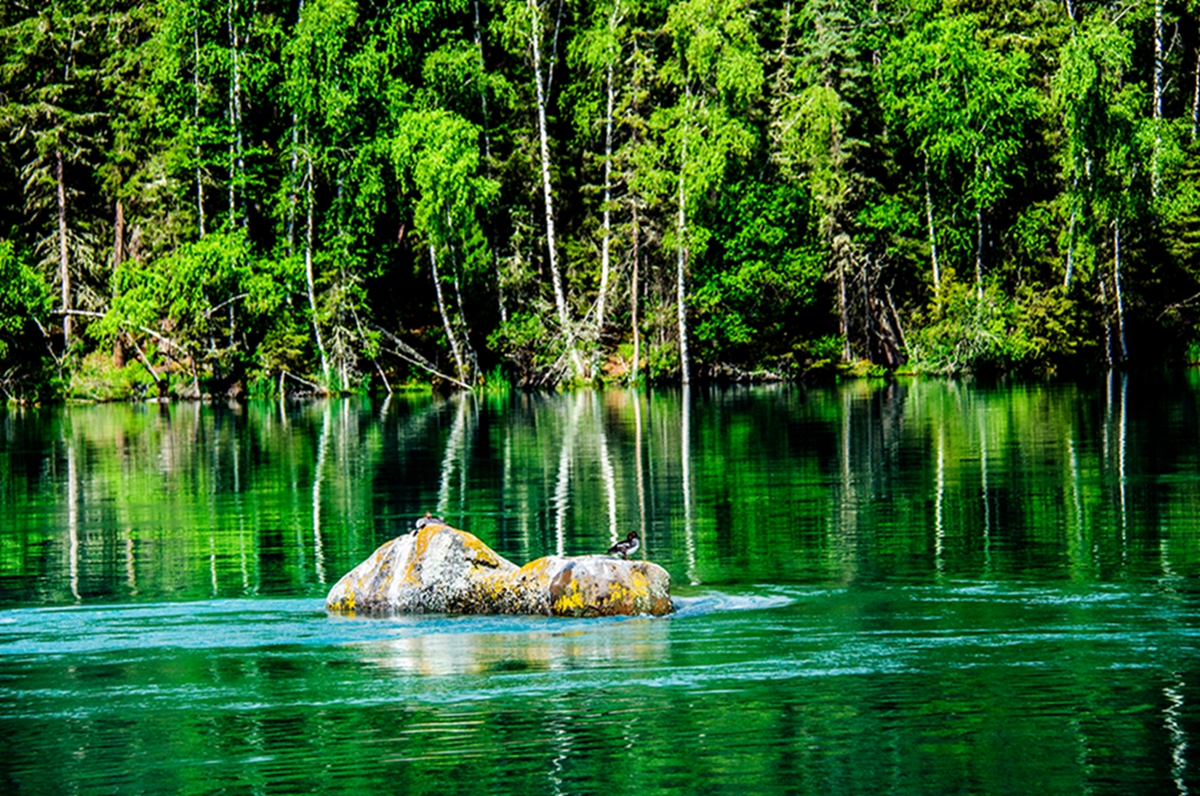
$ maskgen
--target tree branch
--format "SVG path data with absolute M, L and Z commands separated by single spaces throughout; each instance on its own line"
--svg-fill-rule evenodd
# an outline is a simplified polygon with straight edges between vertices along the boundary
M 469 385 L 459 380 L 438 371 L 435 366 L 414 349 L 395 335 L 375 324 L 371 324 L 372 328 L 381 334 L 397 347 L 390 352 L 408 362 L 415 365 L 428 372 L 452 383 L 456 384 L 469 391 L 473 391 Z

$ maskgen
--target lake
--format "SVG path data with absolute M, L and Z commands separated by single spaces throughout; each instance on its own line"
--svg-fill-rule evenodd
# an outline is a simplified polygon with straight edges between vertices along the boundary
M 198 404 L 121 404 L 0 411 L 0 784 L 11 794 L 224 793 L 843 794 L 1186 794 L 1200 786 L 1200 371 L 1158 375 L 1103 374 L 1076 382 L 986 385 L 936 380 L 673 390 Z M 570 619 L 442 616 L 346 617 L 326 614 L 322 600 L 333 582 L 428 510 L 475 534 L 517 565 L 548 553 L 595 554 L 636 529 L 644 556 L 669 570 L 678 612 L 667 618 Z

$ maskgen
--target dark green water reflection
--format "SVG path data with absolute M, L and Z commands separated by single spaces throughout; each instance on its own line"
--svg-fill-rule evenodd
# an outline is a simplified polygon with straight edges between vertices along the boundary
M 676 393 L 605 392 L 536 397 L 218 406 L 103 406 L 0 413 L 0 783 L 6 793 L 254 792 L 559 793 L 1185 793 L 1200 786 L 1200 658 L 1200 379 L 1193 373 L 1168 379 L 1108 377 L 1086 383 L 985 388 L 946 382 Z M 440 513 L 518 563 L 552 552 L 597 553 L 631 528 L 642 533 L 646 555 L 671 571 L 680 611 L 669 619 L 567 621 L 533 617 L 327 617 L 321 600 L 332 582 L 427 510 Z

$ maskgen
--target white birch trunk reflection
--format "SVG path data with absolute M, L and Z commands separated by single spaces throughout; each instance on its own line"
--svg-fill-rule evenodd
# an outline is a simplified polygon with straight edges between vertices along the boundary
M 1068 436 L 1067 443 L 1070 471 L 1072 498 L 1072 504 L 1074 512 L 1075 529 L 1077 540 L 1082 549 L 1083 539 L 1083 523 L 1082 504 L 1080 492 L 1080 477 L 1078 453 L 1075 441 L 1072 437 Z
M 436 511 L 437 515 L 445 519 L 450 506 L 451 488 L 456 468 L 460 484 L 460 502 L 457 522 L 461 524 L 461 518 L 464 508 L 462 504 L 462 486 L 465 482 L 465 451 L 467 416 L 467 397 L 464 393 L 453 397 L 458 403 L 454 421 L 443 454 Z
M 682 387 L 681 402 L 681 424 L 680 439 L 685 540 L 687 563 L 687 574 L 691 585 L 697 585 L 699 581 L 697 572 L 693 498 L 691 484 L 690 435 L 690 387 L 686 384 Z
M 1126 463 L 1127 423 L 1127 414 L 1126 407 L 1127 401 L 1128 373 L 1121 373 L 1120 405 L 1118 419 L 1118 463 L 1122 548 L 1122 554 L 1123 562 L 1128 552 L 1127 478 Z
M 597 431 L 601 475 L 605 490 L 608 513 L 610 544 L 618 540 L 617 520 L 616 489 L 614 471 L 609 453 L 607 437 L 604 422 L 604 414 L 595 393 L 588 393 L 589 399 L 593 405 L 593 418 Z
M 1164 711 L 1164 723 L 1171 743 L 1171 772 L 1176 793 L 1180 796 L 1187 796 L 1189 789 L 1186 783 L 1187 765 L 1188 735 L 1183 726 L 1183 722 L 1185 699 L 1184 694 L 1185 684 L 1178 672 L 1172 672 L 1177 681 L 1163 688 L 1163 694 L 1168 704 Z
M 67 438 L 67 488 L 68 562 L 69 582 L 71 593 L 77 602 L 81 600 L 79 589 L 79 497 L 77 464 L 73 438 Z
M 135 563 L 134 548 L 132 533 L 132 528 L 125 528 L 124 553 L 124 557 L 126 580 L 126 586 L 130 596 L 136 596 L 138 592 Z
M 641 395 L 634 389 L 631 393 L 633 401 L 635 420 L 635 451 L 636 485 L 638 501 L 639 537 L 645 539 L 646 525 L 645 508 L 646 504 L 644 470 L 643 472 L 643 423 L 641 411 Z
M 210 526 L 209 537 L 209 561 L 211 592 L 211 597 L 216 598 L 219 592 L 219 587 L 216 563 L 216 553 L 215 536 Z
M 321 488 L 328 447 L 331 421 L 331 405 L 326 400 L 324 408 L 321 432 L 318 441 L 317 459 L 314 472 L 312 502 L 312 523 L 314 539 L 314 569 L 319 582 L 323 584 L 326 582 L 323 549 L 323 541 L 321 533 Z
M 838 457 L 839 455 L 840 484 L 835 493 L 836 503 L 836 513 L 831 512 L 828 522 L 831 532 L 831 549 L 839 562 L 847 568 L 847 575 L 853 569 L 857 556 L 856 550 L 858 525 L 855 478 L 852 466 L 853 412 L 853 397 L 850 385 L 839 389 L 840 419 Z M 870 483 L 870 476 L 868 472 L 862 476 Z M 869 467 L 869 457 L 865 464 Z M 870 422 L 865 425 L 870 429 Z
M 936 456 L 935 497 L 935 565 L 938 575 L 944 574 L 944 545 L 945 537 L 944 516 L 945 494 L 945 427 L 946 418 L 944 412 L 935 421 L 937 425 L 936 438 L 937 451 Z
M 980 401 L 977 420 L 980 436 L 981 486 L 981 496 L 984 514 L 984 540 L 985 572 L 991 573 L 991 507 L 989 490 L 988 443 L 985 405 Z
M 566 555 L 566 517 L 570 507 L 570 467 L 577 435 L 579 420 L 583 406 L 584 393 L 575 393 L 573 398 L 574 404 L 571 410 L 560 451 L 553 501 L 555 513 L 556 555 Z

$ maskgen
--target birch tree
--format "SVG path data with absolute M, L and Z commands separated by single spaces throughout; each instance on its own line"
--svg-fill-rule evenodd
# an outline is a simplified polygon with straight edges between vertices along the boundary
M 573 50 L 574 60 L 592 75 L 593 84 L 598 84 L 599 101 L 591 100 L 580 103 L 577 112 L 577 124 L 589 135 L 596 126 L 603 144 L 602 166 L 601 231 L 599 284 L 595 301 L 592 328 L 593 337 L 599 337 L 605 323 L 610 279 L 614 232 L 613 225 L 614 161 L 615 154 L 616 114 L 620 106 L 618 76 L 623 73 L 623 41 L 627 34 L 624 28 L 626 16 L 636 7 L 631 0 L 610 0 L 594 6 L 592 26 L 576 39 Z
M 548 116 L 552 99 L 550 95 L 552 64 L 545 56 L 547 7 L 537 0 L 507 3 L 506 15 L 509 26 L 509 36 L 517 42 L 527 57 L 532 71 L 537 138 L 537 159 L 539 170 L 545 240 L 546 263 L 550 274 L 555 309 L 559 327 L 571 365 L 571 379 L 581 376 L 582 364 L 576 346 L 576 332 L 560 265 L 556 223 L 556 211 Z M 551 47 L 555 46 L 556 27 L 552 32 Z
M 318 301 L 317 249 L 319 241 L 317 196 L 318 163 L 322 161 L 327 143 L 317 137 L 329 138 L 343 124 L 351 103 L 337 76 L 340 60 L 347 46 L 350 30 L 356 19 L 355 5 L 349 0 L 309 0 L 304 7 L 294 36 L 287 49 L 288 67 L 285 95 L 297 128 L 293 157 L 303 162 L 301 186 L 304 215 L 304 246 L 303 259 L 305 291 L 313 336 L 319 358 L 322 383 L 328 385 L 331 374 L 330 359 L 322 329 L 326 319 Z
M 680 377 L 683 384 L 691 383 L 691 365 L 688 352 L 687 273 L 689 258 L 707 245 L 707 232 L 693 223 L 696 202 L 724 176 L 727 161 L 748 154 L 754 139 L 742 115 L 762 91 L 763 71 L 758 42 L 750 25 L 749 7 L 745 0 L 690 0 L 671 6 L 664 30 L 671 36 L 672 52 L 662 70 L 663 77 L 676 91 L 675 103 L 656 112 L 651 119 L 662 155 L 660 166 L 672 187 L 675 222 L 671 243 L 676 255 L 675 281 Z
M 1080 193 L 1074 200 L 1081 208 L 1081 216 L 1090 222 L 1082 234 L 1091 236 L 1092 250 L 1110 250 L 1112 266 L 1109 277 L 1099 275 L 1097 287 L 1105 314 L 1106 328 L 1110 317 L 1116 321 L 1118 352 L 1109 352 L 1108 359 L 1122 361 L 1128 357 L 1125 329 L 1125 309 L 1122 250 L 1129 222 L 1136 217 L 1140 200 L 1135 190 L 1139 166 L 1155 150 L 1157 130 L 1151 130 L 1149 153 L 1144 146 L 1143 119 L 1139 111 L 1144 95 L 1139 87 L 1124 80 L 1132 54 L 1132 40 L 1126 32 L 1099 11 L 1086 18 L 1060 52 L 1060 67 L 1052 82 L 1054 107 L 1061 117 L 1064 140 L 1062 159 L 1064 180 Z M 1076 257 L 1074 268 L 1078 271 L 1081 261 Z M 1112 292 L 1110 309 L 1109 286 Z
M 930 176 L 948 182 L 964 201 L 964 211 L 975 223 L 969 246 L 978 297 L 982 298 L 985 251 L 984 220 L 1023 172 L 1027 125 L 1037 112 L 1037 98 L 1026 77 L 1029 62 L 1021 52 L 1005 53 L 982 46 L 976 24 L 970 17 L 938 17 L 905 36 L 885 58 L 881 70 L 884 109 L 890 122 L 906 131 L 922 164 L 935 294 L 940 278 Z
M 428 255 L 438 309 L 460 382 L 470 385 L 479 375 L 470 369 L 468 330 L 462 315 L 462 299 L 457 300 L 454 314 L 446 295 L 446 285 L 455 283 L 454 276 L 448 279 L 438 260 L 450 257 L 469 240 L 471 230 L 478 230 L 478 214 L 495 195 L 496 185 L 480 173 L 477 127 L 458 116 L 439 109 L 409 111 L 399 118 L 395 137 L 391 142 L 391 155 L 404 190 L 416 193 L 411 212 L 414 226 L 423 236 Z

